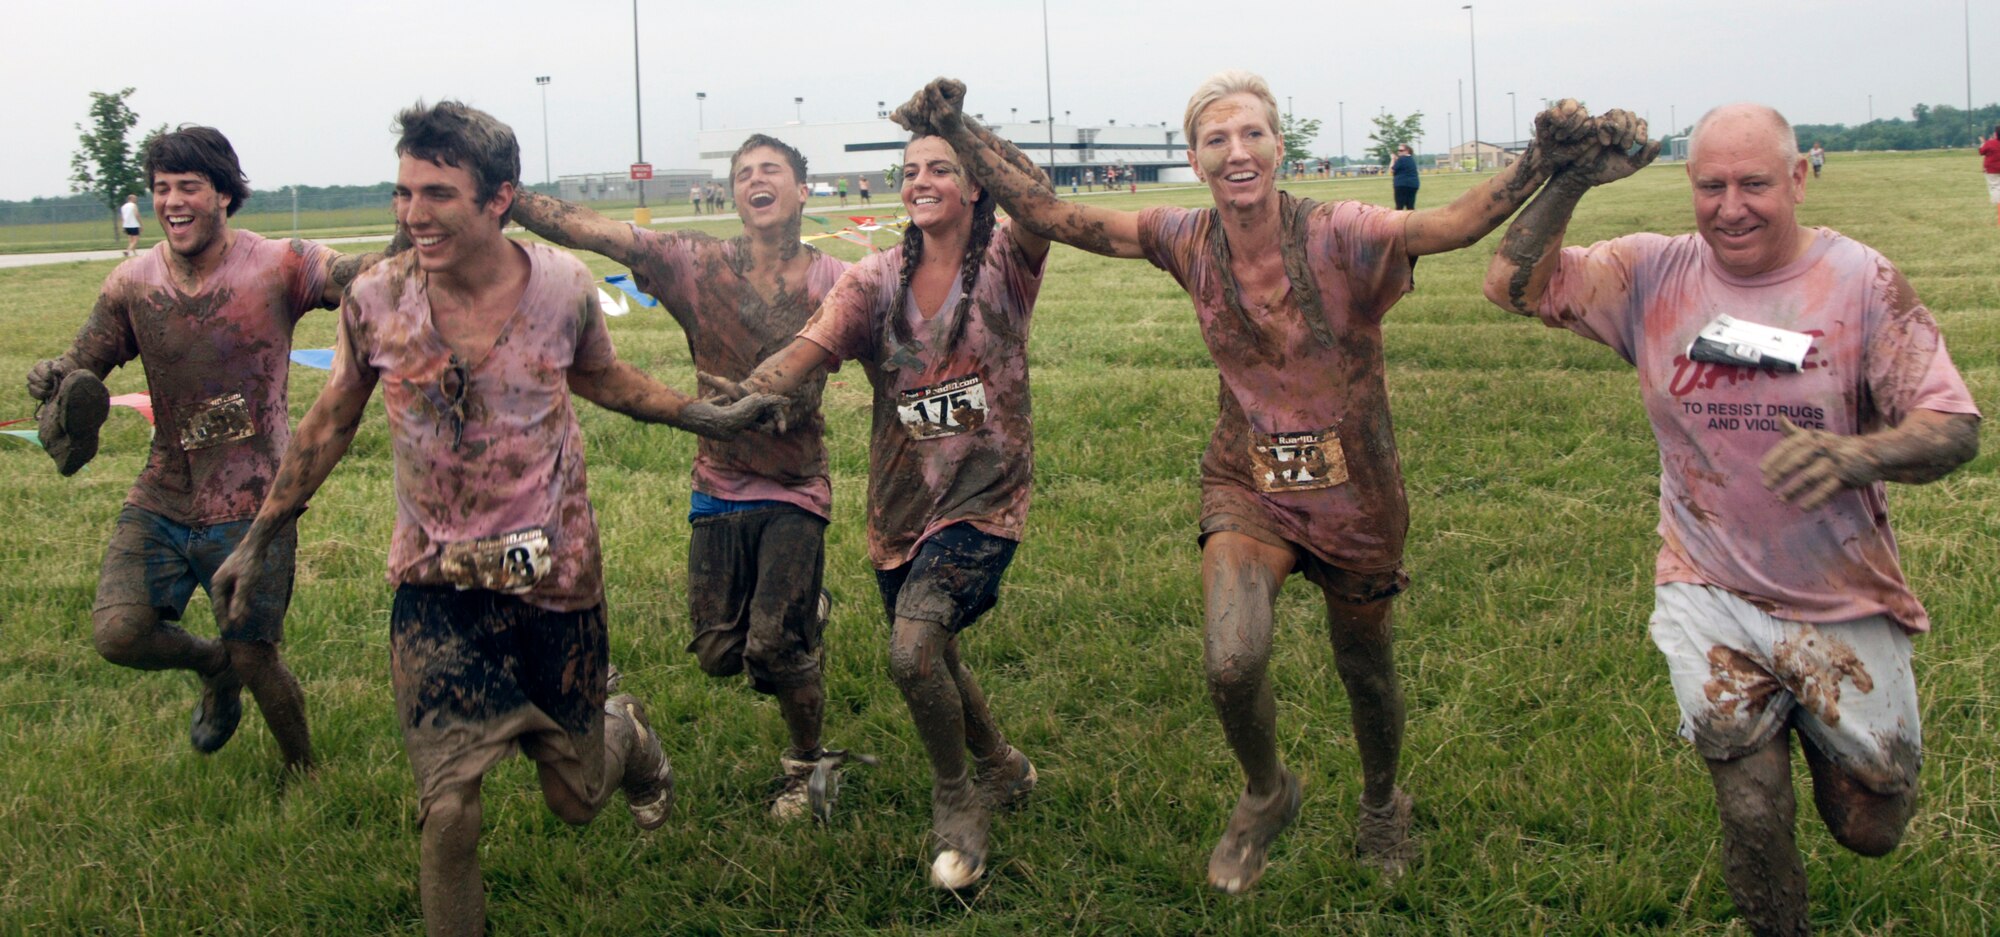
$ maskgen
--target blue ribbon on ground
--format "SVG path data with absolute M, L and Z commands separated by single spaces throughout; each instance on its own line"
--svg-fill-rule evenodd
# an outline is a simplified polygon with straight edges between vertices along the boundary
M 290 360 L 295 363 L 322 370 L 332 370 L 334 358 L 334 349 L 328 349 L 305 349 L 293 350 L 290 354 Z
M 644 307 L 651 308 L 659 305 L 659 300 L 639 290 L 629 275 L 625 274 L 615 274 L 604 277 L 605 282 L 611 284 L 636 300 Z

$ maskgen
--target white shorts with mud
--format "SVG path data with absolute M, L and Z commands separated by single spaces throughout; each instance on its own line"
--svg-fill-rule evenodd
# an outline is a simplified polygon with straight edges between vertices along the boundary
M 1908 636 L 1896 623 L 1881 615 L 1846 622 L 1814 624 L 1776 618 L 1729 591 L 1706 585 L 1670 583 L 1656 586 L 1656 604 L 1649 627 L 1654 641 L 1667 659 L 1682 718 L 1680 731 L 1706 759 L 1731 760 L 1760 749 L 1791 722 L 1842 771 L 1875 793 L 1890 795 L 1913 789 L 1921 763 L 1921 731 Z

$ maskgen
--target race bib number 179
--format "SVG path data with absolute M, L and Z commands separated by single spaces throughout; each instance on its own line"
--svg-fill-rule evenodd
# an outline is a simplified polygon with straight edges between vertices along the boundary
M 1348 481 L 1348 470 L 1339 438 L 1332 428 L 1315 432 L 1267 434 L 1253 432 L 1250 448 L 1253 476 L 1259 490 L 1267 492 L 1312 490 L 1332 487 Z
M 921 388 L 900 392 L 897 408 L 898 417 L 908 432 L 916 439 L 929 439 L 956 435 L 979 428 L 986 421 L 987 405 L 983 384 L 976 374 Z

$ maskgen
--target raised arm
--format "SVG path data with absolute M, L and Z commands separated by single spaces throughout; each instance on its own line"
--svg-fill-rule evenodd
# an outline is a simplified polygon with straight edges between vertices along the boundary
M 1607 131 L 1591 136 L 1587 147 L 1554 175 L 1509 227 L 1489 267 L 1483 287 L 1484 296 L 1502 308 L 1522 315 L 1535 316 L 1556 266 L 1567 224 L 1583 194 L 1592 188 L 1627 177 L 1657 157 L 1658 143 L 1634 146 L 1644 141 L 1645 124 L 1623 111 L 1611 111 L 1593 123 L 1610 123 Z
M 1120 211 L 1059 199 L 1044 173 L 1015 146 L 962 114 L 964 85 L 956 80 L 940 78 L 927 85 L 891 116 L 900 124 L 915 133 L 935 133 L 949 141 L 973 178 L 992 193 L 1021 229 L 1038 238 L 1063 242 L 1102 255 L 1125 258 L 1144 257 L 1139 237 L 1138 213 Z M 1031 256 L 1039 256 L 1028 240 L 1016 239 Z
M 218 618 L 237 623 L 248 616 L 269 547 L 299 516 L 351 444 L 376 382 L 373 372 L 365 372 L 344 360 L 350 353 L 345 327 L 336 345 L 336 361 L 331 378 L 291 436 L 272 485 L 247 533 L 212 578 L 211 597 Z
M 1572 165 L 1586 164 L 1586 176 L 1603 176 L 1614 168 L 1623 172 L 1610 178 L 1620 178 L 1650 163 L 1658 155 L 1658 144 L 1647 140 L 1647 123 L 1628 112 L 1615 109 L 1593 120 L 1576 101 L 1565 99 L 1535 117 L 1535 137 L 1524 154 L 1514 163 L 1442 207 L 1411 212 L 1406 222 L 1406 244 L 1411 255 L 1417 256 L 1459 249 L 1478 242 L 1523 205 L 1552 175 Z
M 1816 429 L 1803 429 L 1782 417 L 1781 427 L 1785 436 L 1766 456 L 1760 465 L 1765 485 L 1787 501 L 1807 510 L 1817 507 L 1844 488 L 1866 486 L 1882 480 L 1921 485 L 1943 477 L 1978 454 L 1978 416 L 1920 409 L 1912 411 L 1898 426 L 1856 436 L 1843 436 Z
M 770 394 L 752 393 L 725 405 L 691 398 L 667 386 L 624 361 L 615 359 L 608 366 L 593 370 L 570 370 L 568 377 L 569 389 L 593 403 L 643 422 L 662 423 L 703 436 L 722 439 L 732 438 L 768 415 L 782 423 L 787 402 L 785 398 Z
M 560 199 L 528 191 L 519 191 L 510 214 L 512 218 L 533 233 L 566 248 L 593 252 L 631 267 L 637 244 L 633 230 L 628 224 L 608 218 L 594 211 Z

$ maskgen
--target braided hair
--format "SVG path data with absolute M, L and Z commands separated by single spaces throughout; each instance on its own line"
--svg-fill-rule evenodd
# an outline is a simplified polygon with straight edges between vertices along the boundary
M 963 333 L 974 293 L 996 225 L 996 201 L 990 189 L 982 187 L 979 197 L 973 204 L 973 216 L 970 235 L 961 262 L 961 299 L 952 314 L 950 331 L 945 335 L 936 360 L 946 357 Z M 890 311 L 890 320 L 897 342 L 907 344 L 913 339 L 912 330 L 905 313 L 910 282 L 921 263 L 924 251 L 923 231 L 913 223 L 905 230 L 902 263 Z

